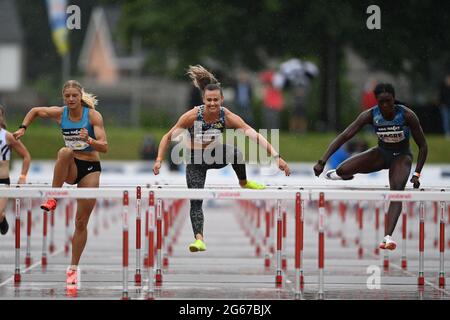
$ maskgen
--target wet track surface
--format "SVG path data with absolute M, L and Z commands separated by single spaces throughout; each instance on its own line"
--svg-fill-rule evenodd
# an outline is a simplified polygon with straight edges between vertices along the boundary
M 142 286 L 137 286 L 134 281 L 136 263 L 134 214 L 129 215 L 130 234 L 129 241 L 128 295 L 130 299 L 145 299 L 149 297 L 162 300 L 185 299 L 201 300 L 216 299 L 243 299 L 271 300 L 318 299 L 318 242 L 316 216 L 317 208 L 311 205 L 306 207 L 303 267 L 305 283 L 300 295 L 295 295 L 294 243 L 294 215 L 291 204 L 287 204 L 287 234 L 284 251 L 287 259 L 287 267 L 283 274 L 283 283 L 280 288 L 275 285 L 276 255 L 270 254 L 270 268 L 264 266 L 265 247 L 257 257 L 254 243 L 242 225 L 243 210 L 236 202 L 221 201 L 204 203 L 205 223 L 204 229 L 207 251 L 194 253 L 188 251 L 187 246 L 193 239 L 187 203 L 182 208 L 171 238 L 172 253 L 167 255 L 168 266 L 163 269 L 162 282 L 150 296 L 147 292 L 148 282 L 147 269 L 142 267 Z M 26 241 L 24 217 L 21 238 L 21 283 L 14 284 L 14 248 L 13 215 L 10 210 L 7 217 L 11 228 L 7 235 L 0 237 L 0 299 L 106 299 L 118 300 L 122 298 L 122 233 L 120 205 L 105 207 L 99 204 L 90 221 L 88 242 L 80 262 L 81 272 L 81 286 L 76 290 L 65 288 L 65 271 L 71 258 L 65 251 L 66 234 L 63 209 L 59 208 L 55 214 L 54 242 L 55 250 L 48 254 L 48 266 L 42 267 L 42 219 L 40 210 L 34 210 L 33 215 L 35 225 L 32 231 L 31 252 L 32 262 L 29 268 L 24 266 Z M 335 211 L 327 216 L 327 234 L 325 242 L 325 299 L 387 299 L 392 300 L 439 299 L 450 300 L 448 285 L 450 278 L 446 279 L 447 289 L 438 287 L 439 251 L 432 245 L 436 229 L 431 220 L 427 222 L 425 256 L 425 286 L 417 286 L 418 266 L 418 220 L 415 216 L 408 221 L 410 236 L 407 243 L 407 270 L 401 269 L 401 218 L 393 237 L 398 241 L 398 248 L 389 254 L 389 269 L 383 269 L 383 251 L 378 256 L 374 254 L 375 236 L 373 215 L 366 214 L 362 241 L 364 253 L 359 258 L 355 238 L 359 235 L 353 213 L 348 213 L 347 222 L 343 225 Z M 445 257 L 446 276 L 450 270 L 448 248 Z M 374 275 L 379 275 L 379 287 L 371 288 L 370 284 L 378 284 L 370 279 Z M 142 240 L 141 262 L 144 255 L 144 240 Z M 342 246 L 342 235 L 346 236 L 346 247 Z M 269 244 L 275 241 L 273 234 Z M 71 221 L 70 230 L 74 229 Z

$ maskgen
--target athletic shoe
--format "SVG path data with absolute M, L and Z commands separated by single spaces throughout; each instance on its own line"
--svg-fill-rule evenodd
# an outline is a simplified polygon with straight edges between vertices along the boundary
M 6 215 L 3 220 L 0 224 L 0 232 L 3 236 L 4 235 L 8 232 L 9 226 L 8 221 L 7 223 Z
M 329 180 L 342 180 L 342 178 L 337 175 L 336 170 L 333 169 L 328 171 L 325 174 L 325 178 Z
M 189 249 L 191 252 L 204 251 L 206 250 L 206 246 L 204 242 L 202 240 L 198 239 L 195 239 L 197 240 L 189 245 Z
M 75 285 L 78 287 L 79 287 L 81 280 L 81 272 L 79 267 L 78 266 L 76 270 L 71 269 L 70 266 L 69 266 L 66 271 L 66 284 L 70 286 L 71 285 Z
M 41 205 L 41 209 L 45 210 L 46 211 L 52 211 L 56 209 L 57 201 L 55 199 L 51 198 L 45 202 L 45 203 Z
M 264 189 L 267 187 L 263 184 L 261 184 L 257 182 L 253 181 L 247 180 L 247 183 L 242 187 L 245 188 L 250 189 L 254 189 L 259 190 Z
M 325 174 L 325 179 L 332 180 L 351 180 L 355 177 L 353 176 L 349 177 L 351 178 L 344 178 L 340 176 L 337 174 L 335 169 L 334 169 L 327 171 Z
M 78 290 L 77 285 L 66 285 L 66 296 L 72 298 L 76 298 L 77 296 Z
M 392 240 L 391 236 L 387 235 L 387 237 L 386 235 L 381 243 L 380 242 L 379 248 L 382 249 L 393 250 L 395 249 L 397 245 L 395 241 Z

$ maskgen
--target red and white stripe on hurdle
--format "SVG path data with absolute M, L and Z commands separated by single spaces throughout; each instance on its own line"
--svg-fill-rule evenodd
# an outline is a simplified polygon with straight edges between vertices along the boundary
M 129 198 L 128 191 L 123 191 L 123 205 L 122 220 L 123 242 L 122 246 L 123 252 L 122 264 L 123 266 L 123 275 L 122 280 L 123 282 L 122 299 L 127 300 L 128 298 L 128 261 L 129 255 L 128 257 L 129 252 L 128 248 L 129 242 L 128 218 L 129 208 Z
M 324 229 L 325 225 L 325 201 L 341 200 L 388 201 L 440 201 L 439 241 L 440 247 L 439 286 L 445 286 L 444 260 L 445 240 L 445 203 L 450 201 L 449 193 L 429 191 L 418 192 L 413 191 L 343 190 L 328 190 L 312 189 L 299 192 L 292 190 L 266 190 L 269 192 L 251 190 L 203 189 L 188 190 L 174 189 L 154 189 L 155 196 L 158 200 L 157 211 L 157 229 L 162 236 L 162 199 L 195 199 L 199 198 L 208 199 L 264 199 L 291 200 L 296 199 L 296 208 L 298 207 L 297 201 L 302 193 L 307 200 L 319 200 L 319 295 L 324 295 L 324 289 L 325 243 Z M 50 188 L 40 190 L 21 188 L 20 193 L 12 189 L 1 189 L 3 197 L 20 198 L 40 198 L 45 197 L 68 198 L 96 198 L 100 197 L 113 198 L 123 197 L 123 212 L 122 216 L 123 228 L 123 286 L 123 297 L 128 298 L 127 272 L 128 268 L 128 191 L 123 192 L 117 189 L 82 188 L 78 189 Z M 16 265 L 14 278 L 20 281 L 20 261 L 17 261 L 17 253 L 20 249 L 20 202 L 16 200 L 16 254 Z M 158 283 L 158 270 L 160 274 L 160 282 L 162 281 L 161 266 L 161 259 L 162 241 L 161 237 L 157 237 L 157 246 L 158 254 L 156 274 L 156 283 Z M 420 231 L 424 231 L 423 207 L 421 203 Z M 423 262 L 419 269 L 419 285 L 423 276 Z M 419 245 L 422 259 L 423 259 L 423 245 Z M 420 241 L 423 242 L 423 235 L 420 235 Z M 296 234 L 302 228 L 296 228 Z

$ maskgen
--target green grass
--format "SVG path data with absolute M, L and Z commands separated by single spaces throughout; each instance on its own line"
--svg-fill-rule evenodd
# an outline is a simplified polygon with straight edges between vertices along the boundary
M 287 161 L 300 162 L 313 162 L 321 157 L 329 143 L 333 140 L 336 135 L 335 133 L 309 133 L 304 135 L 300 135 L 285 133 L 281 133 L 280 140 L 280 153 Z M 109 146 L 109 150 L 107 154 L 102 154 L 102 159 L 109 160 L 138 160 L 140 146 L 145 136 L 151 134 L 158 142 L 167 129 L 142 129 L 111 127 L 107 127 L 107 137 Z M 63 140 L 58 126 L 44 126 L 34 125 L 27 129 L 26 135 L 21 139 L 29 150 L 33 159 L 54 159 L 58 150 L 63 146 Z M 429 149 L 427 163 L 450 163 L 450 141 L 439 135 L 428 135 L 427 140 Z M 369 143 L 369 146 L 374 146 L 376 142 L 376 137 L 372 134 L 364 134 L 364 136 Z M 414 142 L 411 140 L 412 150 L 416 160 L 417 157 L 417 148 Z

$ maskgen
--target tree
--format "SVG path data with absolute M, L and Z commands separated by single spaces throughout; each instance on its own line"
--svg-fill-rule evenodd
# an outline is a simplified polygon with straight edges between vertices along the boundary
M 121 2 L 123 6 L 122 32 L 126 39 L 132 39 L 131 35 L 138 34 L 143 37 L 145 47 L 151 49 L 151 58 L 165 69 L 170 69 L 180 74 L 188 65 L 211 59 L 227 67 L 242 65 L 255 69 L 265 67 L 271 58 L 280 59 L 290 57 L 317 56 L 321 66 L 321 119 L 328 124 L 328 129 L 340 129 L 340 89 L 339 74 L 343 60 L 343 47 L 351 46 L 374 66 L 393 73 L 403 72 L 419 83 L 429 82 L 437 65 L 448 66 L 450 62 L 449 20 L 450 2 L 435 3 L 412 0 L 408 2 L 376 1 L 381 10 L 381 30 L 368 30 L 366 24 L 368 16 L 366 9 L 373 1 L 289 0 L 263 0 L 259 1 L 245 0 L 214 1 L 196 0 L 173 0 L 169 2 L 162 0 L 131 0 Z

